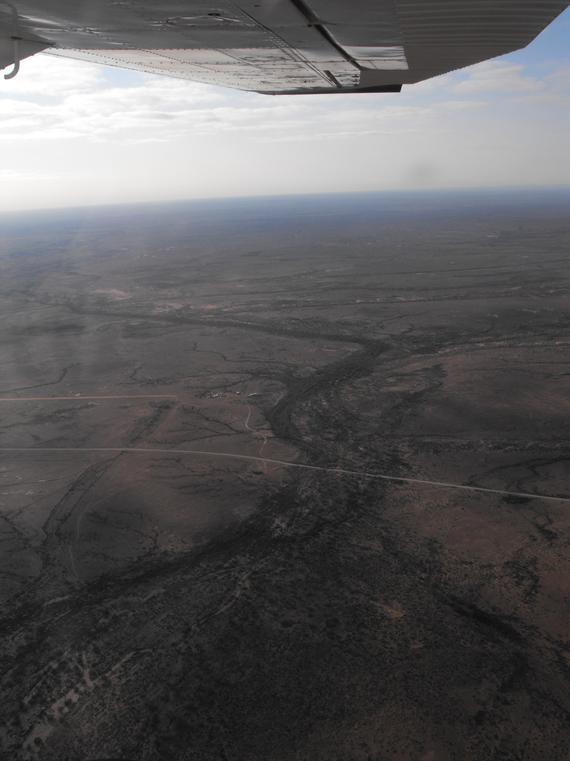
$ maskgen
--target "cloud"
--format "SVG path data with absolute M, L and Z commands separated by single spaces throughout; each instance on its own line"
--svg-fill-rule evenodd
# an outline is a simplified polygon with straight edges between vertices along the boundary
M 272 97 L 211 87 L 186 81 L 117 70 L 41 54 L 24 62 L 18 78 L 0 84 L 2 173 L 0 187 L 0 208 L 30 208 L 42 206 L 225 195 L 507 184 L 567 182 L 570 171 L 566 146 L 570 95 L 568 63 L 530 68 L 506 59 L 486 63 L 405 88 L 401 94 L 375 94 Z
M 56 174 L 44 174 L 34 171 L 21 171 L 13 169 L 0 169 L 0 182 L 6 182 L 10 183 L 17 182 L 26 182 L 33 181 L 52 182 L 60 177 Z
M 381 133 L 404 127 L 406 122 L 418 129 L 429 113 L 429 107 L 390 103 L 390 96 L 380 101 L 376 95 L 350 96 L 297 96 L 274 98 L 248 93 L 239 93 L 180 80 L 148 75 L 135 75 L 129 86 L 114 86 L 103 68 L 39 56 L 21 77 L 34 83 L 25 83 L 16 88 L 5 87 L 0 91 L 3 125 L 0 141 L 80 139 L 90 142 L 161 143 L 186 135 L 207 135 L 244 132 L 262 139 L 286 141 L 311 140 L 320 135 L 329 138 Z
M 158 144 L 189 136 L 202 136 L 247 134 L 253 139 L 279 143 L 357 138 L 364 136 L 415 132 L 438 129 L 434 110 L 460 113 L 483 109 L 486 102 L 482 96 L 498 93 L 559 99 L 563 78 L 555 73 L 543 80 L 526 74 L 522 65 L 503 61 L 486 62 L 459 74 L 451 74 L 405 89 L 402 95 L 351 95 L 271 97 L 216 88 L 176 79 L 132 73 L 127 84 L 110 70 L 96 65 L 39 55 L 29 61 L 17 79 L 0 87 L 0 105 L 3 121 L 0 142 L 79 140 L 89 143 Z
M 132 85 L 114 84 L 112 71 L 100 66 L 40 54 L 25 62 L 17 78 L 8 82 L 0 81 L 0 104 L 3 125 L 0 140 L 45 140 L 77 138 L 93 141 L 124 139 L 154 130 L 156 139 L 160 139 L 160 130 L 157 125 L 162 121 L 179 120 L 186 114 L 225 101 L 221 92 L 203 85 L 134 73 Z
M 477 65 L 466 70 L 463 75 L 465 78 L 450 87 L 453 93 L 464 95 L 471 94 L 498 93 L 505 93 L 509 95 L 514 95 L 524 93 L 534 93 L 545 89 L 545 83 L 537 78 L 526 73 L 523 65 L 501 60 L 492 60 Z
M 80 92 L 88 92 L 97 87 L 103 86 L 105 82 L 105 68 L 98 66 L 77 62 L 73 63 L 47 55 L 37 55 L 22 61 L 19 75 L 12 80 L 6 81 L 0 78 L 0 98 L 7 97 L 13 98 L 33 96 L 35 98 L 47 99 L 51 98 L 56 99 Z

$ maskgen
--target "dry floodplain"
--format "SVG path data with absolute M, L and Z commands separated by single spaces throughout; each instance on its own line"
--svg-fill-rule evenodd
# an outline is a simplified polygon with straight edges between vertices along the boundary
M 3 758 L 18 761 L 524 761 L 567 761 L 570 744 L 569 566 L 570 516 L 570 282 L 568 192 L 407 194 L 261 199 L 52 212 L 0 217 L 0 638 L 1 666 L 0 743 Z

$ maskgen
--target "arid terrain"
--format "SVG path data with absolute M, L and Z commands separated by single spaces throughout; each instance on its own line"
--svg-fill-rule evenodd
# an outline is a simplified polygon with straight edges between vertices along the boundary
M 201 202 L 0 216 L 0 649 L 1 657 L 0 758 L 15 761 L 569 761 L 570 730 L 570 191 L 364 195 Z

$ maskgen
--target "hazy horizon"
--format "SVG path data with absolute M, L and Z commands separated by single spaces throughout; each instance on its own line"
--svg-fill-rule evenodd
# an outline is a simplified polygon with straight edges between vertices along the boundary
M 36 213 L 64 212 L 130 209 L 136 209 L 142 207 L 166 207 L 174 205 L 197 205 L 210 203 L 270 201 L 313 199 L 336 199 L 361 197 L 365 198 L 399 196 L 408 198 L 412 197 L 423 198 L 443 198 L 450 195 L 453 201 L 469 197 L 509 196 L 526 195 L 534 199 L 537 195 L 570 193 L 570 183 L 557 185 L 490 186 L 470 187 L 426 188 L 338 191 L 275 193 L 263 194 L 191 197 L 151 200 L 103 202 L 96 202 L 79 205 L 53 206 L 45 206 L 8 210 L 0 210 L 0 219 Z

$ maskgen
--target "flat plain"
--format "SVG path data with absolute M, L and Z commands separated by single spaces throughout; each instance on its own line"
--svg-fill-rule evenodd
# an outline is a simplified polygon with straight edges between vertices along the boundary
M 20 761 L 471 761 L 567 761 L 570 744 L 570 255 L 570 195 L 567 191 L 383 194 L 219 201 L 0 216 L 0 550 L 1 758 Z

